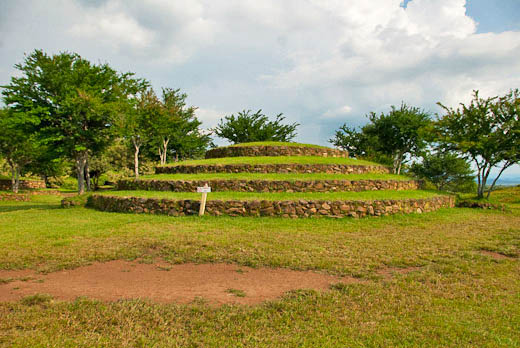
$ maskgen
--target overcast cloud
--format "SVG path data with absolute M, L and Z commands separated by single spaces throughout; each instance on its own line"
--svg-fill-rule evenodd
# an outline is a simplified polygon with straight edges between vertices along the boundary
M 422 107 L 434 113 L 440 111 L 435 104 L 439 101 L 452 106 L 469 101 L 472 89 L 479 89 L 484 96 L 502 94 L 520 85 L 520 31 L 479 32 L 477 23 L 466 14 L 465 0 L 412 0 L 403 8 L 400 0 L 343 1 L 335 0 L 254 0 L 213 0 L 169 1 L 165 0 L 47 1 L 8 0 L 0 2 L 0 83 L 5 84 L 14 73 L 13 65 L 23 60 L 23 53 L 39 48 L 51 53 L 73 51 L 95 62 L 107 62 L 118 70 L 131 71 L 150 80 L 156 88 L 165 87 L 180 88 L 189 95 L 189 103 L 199 107 L 198 114 L 206 127 L 214 126 L 220 117 L 244 109 L 263 109 L 269 116 L 284 112 L 289 121 L 301 123 L 298 141 L 325 144 L 338 126 L 346 122 L 352 125 L 362 125 L 366 120 L 364 115 L 371 111 L 383 111 L 404 101 L 409 104 Z M 516 175 L 520 171 L 516 168 L 508 173 Z

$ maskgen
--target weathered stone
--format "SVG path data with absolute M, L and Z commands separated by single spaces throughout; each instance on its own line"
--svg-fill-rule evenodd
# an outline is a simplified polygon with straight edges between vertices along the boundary
M 207 202 L 206 211 L 208 215 L 256 216 L 317 217 L 321 216 L 334 217 L 351 217 L 378 216 L 398 213 L 415 212 L 419 213 L 435 210 L 444 207 L 453 207 L 455 203 L 454 196 L 440 196 L 417 200 L 411 199 L 399 201 L 394 200 L 358 201 L 344 201 L 320 202 L 308 201 L 304 204 L 300 204 L 300 201 L 262 201 L 258 202 L 224 201 L 212 200 Z M 199 202 L 190 200 L 175 200 L 116 197 L 95 194 L 90 197 L 88 205 L 103 211 L 127 212 L 159 214 L 174 216 L 193 215 L 198 214 Z M 324 210 L 323 205 L 330 207 Z M 429 207 L 426 211 L 425 205 Z
M 19 180 L 19 188 L 20 190 L 41 189 L 46 188 L 45 182 L 42 180 Z M 2 191 L 6 191 L 11 190 L 12 186 L 12 183 L 10 179 L 0 179 L 0 190 Z
M 332 157 L 348 157 L 348 152 L 336 149 L 327 148 L 296 146 L 229 146 L 225 147 L 221 147 L 210 150 L 206 152 L 206 158 L 238 157 L 246 156 L 246 157 L 269 156 L 309 156 Z
M 376 190 L 388 190 L 396 187 L 403 190 L 414 190 L 420 188 L 422 182 L 415 180 L 332 180 L 296 181 L 272 180 L 197 180 L 190 181 L 180 180 L 142 180 L 127 179 L 118 181 L 117 186 L 118 190 L 141 190 L 162 191 L 185 192 L 196 192 L 197 188 L 206 184 L 212 187 L 212 191 L 216 192 L 223 191 L 256 192 L 328 192 Z

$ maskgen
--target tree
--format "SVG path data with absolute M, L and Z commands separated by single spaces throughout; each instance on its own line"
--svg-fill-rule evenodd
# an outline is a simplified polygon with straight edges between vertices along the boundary
M 148 120 L 149 134 L 153 135 L 150 143 L 153 148 L 158 149 L 161 165 L 166 164 L 168 153 L 175 155 L 176 159 L 184 157 L 190 157 L 197 154 L 203 153 L 207 147 L 211 142 L 209 135 L 202 133 L 199 128 L 201 123 L 195 116 L 196 107 L 186 107 L 186 101 L 187 95 L 180 92 L 180 89 L 163 88 L 161 97 L 159 111 L 147 114 Z
M 387 114 L 382 113 L 378 115 L 372 111 L 368 116 L 370 122 L 364 126 L 358 131 L 349 127 L 345 124 L 336 131 L 335 137 L 328 141 L 333 144 L 346 150 L 354 157 L 362 157 L 386 162 L 387 158 L 391 158 L 394 173 L 400 174 L 402 167 L 408 156 L 418 156 L 427 145 L 425 129 L 430 123 L 430 116 L 426 112 L 414 107 L 408 107 L 406 104 L 402 103 L 400 108 L 391 107 L 391 111 Z
M 33 135 L 26 135 L 23 130 L 22 124 L 24 115 L 16 114 L 10 110 L 6 109 L 0 109 L 0 153 L 9 165 L 11 172 L 12 191 L 18 194 L 19 186 L 19 179 L 24 168 L 36 158 L 38 149 L 36 141 Z
M 402 165 L 405 161 L 407 156 L 418 156 L 427 145 L 424 130 L 430 123 L 430 117 L 428 113 L 415 107 L 410 107 L 403 103 L 399 109 L 391 105 L 391 111 L 386 115 L 382 113 L 378 116 L 373 112 L 368 116 L 371 123 L 364 127 L 364 131 L 368 136 L 372 136 L 377 139 L 375 146 L 375 150 L 381 153 L 391 156 L 393 161 L 393 169 L 395 174 L 400 174 Z
M 226 139 L 235 144 L 247 142 L 264 141 L 275 141 L 286 142 L 291 141 L 297 134 L 295 129 L 300 125 L 296 123 L 286 125 L 282 124 L 285 118 L 281 113 L 277 115 L 274 121 L 269 121 L 268 117 L 263 114 L 261 109 L 252 115 L 251 110 L 244 110 L 235 115 L 226 116 L 220 120 L 219 124 L 214 130 L 215 134 L 220 137 Z
M 127 106 L 117 119 L 116 124 L 121 136 L 131 142 L 134 149 L 134 170 L 135 178 L 139 179 L 139 155 L 141 148 L 150 138 L 150 128 L 152 128 L 149 122 L 153 122 L 155 115 L 161 114 L 161 104 L 152 89 L 141 90 L 136 97 L 129 101 Z
M 498 174 L 487 191 L 488 198 L 498 179 L 507 168 L 520 161 L 520 94 L 518 90 L 512 90 L 503 97 L 480 98 L 478 92 L 474 90 L 472 102 L 468 105 L 460 103 L 461 107 L 457 109 L 450 108 L 438 103 L 445 111 L 445 115 L 439 118 L 436 123 L 436 128 L 438 140 L 445 149 L 457 152 L 471 160 L 477 168 L 477 198 L 483 198 L 486 185 L 492 168 L 500 168 Z
M 467 160 L 458 156 L 457 154 L 443 151 L 438 151 L 433 154 L 425 154 L 422 159 L 422 163 L 415 163 L 411 166 L 411 170 L 418 178 L 427 180 L 431 182 L 436 186 L 438 190 L 443 190 L 465 192 L 475 187 L 474 180 L 475 176 L 471 167 Z
M 4 99 L 9 108 L 32 117 L 35 131 L 44 145 L 52 146 L 62 156 L 75 160 L 78 180 L 78 193 L 85 192 L 85 175 L 89 154 L 94 155 L 102 151 L 110 142 L 114 134 L 111 129 L 114 117 L 128 97 L 141 89 L 144 81 L 132 78 L 133 74 L 129 73 L 119 74 L 106 64 L 96 65 L 74 53 L 65 52 L 51 56 L 40 50 L 36 50 L 25 58 L 24 62 L 15 65 L 21 76 L 11 78 L 11 83 L 3 88 Z

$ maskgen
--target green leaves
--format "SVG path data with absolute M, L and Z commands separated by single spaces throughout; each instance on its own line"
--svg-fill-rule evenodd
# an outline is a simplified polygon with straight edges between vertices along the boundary
M 482 197 L 492 167 L 500 167 L 500 171 L 488 191 L 488 196 L 498 178 L 505 169 L 520 161 L 520 94 L 518 90 L 512 90 L 503 97 L 480 98 L 478 91 L 474 91 L 473 99 L 469 105 L 461 104 L 460 109 L 449 108 L 440 103 L 438 104 L 445 110 L 446 114 L 436 122 L 436 130 L 441 146 L 446 149 L 455 151 L 471 159 L 477 167 L 479 184 L 477 196 Z
M 336 131 L 335 137 L 329 140 L 333 144 L 346 150 L 354 157 L 363 157 L 385 162 L 390 158 L 393 163 L 394 173 L 399 173 L 402 164 L 409 155 L 416 156 L 420 154 L 427 145 L 427 134 L 425 130 L 430 124 L 430 117 L 428 113 L 415 107 L 410 107 L 403 103 L 399 109 L 392 105 L 391 110 L 388 114 L 382 113 L 378 115 L 372 112 L 368 116 L 370 122 L 358 131 L 349 127 L 345 124 Z
M 244 110 L 237 113 L 237 117 L 233 114 L 229 116 L 225 116 L 214 130 L 215 134 L 220 137 L 226 139 L 235 144 L 248 142 L 269 141 L 274 141 L 287 142 L 293 139 L 296 135 L 296 129 L 299 125 L 297 122 L 286 126 L 282 123 L 285 118 L 282 114 L 278 114 L 274 121 L 270 121 L 266 115 L 262 114 L 260 109 L 252 115 L 251 110 Z
M 100 153 L 108 146 L 114 135 L 112 130 L 115 118 L 132 96 L 141 88 L 147 85 L 146 80 L 134 79 L 131 73 L 120 74 L 105 64 L 96 65 L 74 53 L 65 52 L 51 56 L 38 49 L 25 57 L 25 62 L 15 65 L 21 77 L 13 77 L 10 84 L 3 87 L 4 101 L 12 112 L 20 117 L 25 136 L 36 137 L 40 144 L 47 146 L 57 158 L 77 159 L 79 155 L 83 158 Z M 48 156 L 42 156 L 46 161 L 53 160 Z

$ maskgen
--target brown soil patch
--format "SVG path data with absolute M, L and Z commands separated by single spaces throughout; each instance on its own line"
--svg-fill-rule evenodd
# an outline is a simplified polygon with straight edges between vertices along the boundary
M 0 301 L 15 301 L 29 295 L 39 294 L 49 294 L 60 300 L 73 300 L 80 296 L 106 301 L 141 298 L 163 303 L 188 303 L 198 298 L 202 298 L 213 304 L 235 303 L 240 304 L 254 304 L 279 297 L 289 290 L 306 289 L 327 290 L 331 284 L 341 282 L 347 283 L 358 281 L 352 278 L 343 278 L 307 271 L 295 271 L 287 269 L 251 268 L 228 264 L 187 264 L 173 265 L 162 263 L 146 264 L 124 261 L 112 261 L 105 263 L 96 263 L 85 267 L 46 274 L 39 274 L 23 271 L 25 276 L 30 275 L 34 278 L 27 281 L 16 280 L 5 284 L 0 284 Z M 0 271 L 0 278 L 9 278 L 20 277 L 20 273 L 9 271 Z M 244 298 L 239 296 L 245 294 Z
M 405 274 L 409 273 L 413 271 L 416 271 L 421 269 L 421 267 L 413 266 L 401 268 L 395 267 L 388 267 L 378 270 L 376 273 L 381 276 L 386 280 L 390 280 L 395 274 Z
M 511 257 L 504 255 L 500 253 L 486 250 L 480 250 L 481 254 L 485 255 L 497 260 L 507 259 L 511 259 Z

